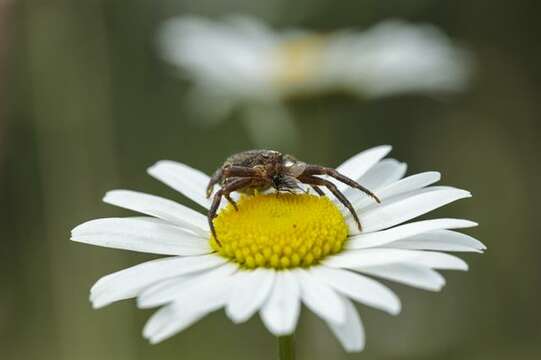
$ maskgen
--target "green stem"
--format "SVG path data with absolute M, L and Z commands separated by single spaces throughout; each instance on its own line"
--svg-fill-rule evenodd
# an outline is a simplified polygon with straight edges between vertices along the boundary
M 278 337 L 279 353 L 279 360 L 295 360 L 294 337 L 293 333 L 292 335 Z

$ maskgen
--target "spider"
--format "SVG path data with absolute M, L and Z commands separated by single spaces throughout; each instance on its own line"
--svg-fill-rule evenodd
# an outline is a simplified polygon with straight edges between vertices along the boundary
M 320 177 L 317 175 L 327 175 L 334 178 L 343 183 L 359 190 L 372 197 L 376 202 L 380 203 L 379 197 L 355 181 L 341 174 L 332 168 L 309 164 L 303 162 L 290 155 L 271 150 L 250 150 L 235 154 L 226 159 L 223 165 L 217 169 L 211 178 L 207 187 L 207 199 L 211 196 L 217 183 L 222 187 L 215 193 L 208 215 L 208 220 L 211 231 L 218 244 L 220 244 L 217 237 L 213 222 L 220 204 L 222 196 L 226 198 L 238 212 L 237 204 L 229 195 L 235 191 L 253 195 L 257 191 L 263 191 L 271 188 L 275 189 L 277 193 L 282 192 L 294 193 L 295 190 L 303 190 L 299 187 L 298 182 L 309 185 L 320 197 L 325 195 L 320 186 L 326 187 L 351 213 L 359 229 L 363 230 L 356 212 L 350 202 L 336 186 L 333 182 Z

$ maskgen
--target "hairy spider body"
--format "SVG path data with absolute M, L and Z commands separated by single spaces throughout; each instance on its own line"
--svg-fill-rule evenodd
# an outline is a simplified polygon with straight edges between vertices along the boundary
M 347 185 L 357 189 L 372 197 L 379 203 L 380 201 L 376 195 L 353 180 L 341 174 L 332 168 L 308 164 L 298 160 L 290 155 L 271 150 L 250 150 L 235 154 L 226 159 L 222 166 L 216 170 L 209 182 L 207 189 L 207 197 L 211 196 L 215 185 L 219 184 L 221 188 L 214 194 L 213 201 L 208 213 L 208 222 L 215 239 L 219 243 L 213 224 L 213 220 L 216 215 L 223 195 L 237 210 L 237 205 L 230 195 L 234 191 L 251 194 L 273 188 L 278 192 L 293 192 L 301 189 L 298 184 L 303 183 L 309 185 L 320 197 L 325 195 L 320 186 L 326 187 L 351 213 L 359 229 L 362 229 L 358 216 L 350 202 L 333 182 L 318 176 L 327 175 Z

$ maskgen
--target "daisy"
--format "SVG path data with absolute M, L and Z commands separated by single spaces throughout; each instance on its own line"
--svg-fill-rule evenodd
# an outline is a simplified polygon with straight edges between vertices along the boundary
M 349 30 L 323 34 L 297 29 L 274 31 L 256 18 L 238 16 L 216 21 L 194 16 L 185 16 L 169 20 L 163 25 L 159 34 L 159 45 L 164 58 L 182 70 L 184 74 L 193 80 L 194 86 L 189 97 L 189 104 L 205 118 L 217 120 L 226 117 L 238 104 L 272 104 L 275 108 L 275 112 L 287 117 L 287 113 L 282 107 L 282 101 L 292 97 L 325 93 L 333 91 L 344 91 L 367 98 L 372 98 L 410 92 L 431 93 L 435 91 L 454 92 L 464 88 L 469 78 L 471 63 L 470 55 L 464 50 L 453 45 L 448 37 L 431 25 L 414 25 L 395 20 L 383 22 L 364 32 Z
M 261 194 L 237 198 L 239 211 L 225 204 L 214 223 L 221 245 L 211 236 L 205 215 L 171 200 L 134 191 L 114 190 L 106 194 L 104 202 L 144 214 L 136 217 L 95 219 L 73 228 L 71 240 L 83 243 L 169 256 L 140 264 L 103 277 L 91 289 L 90 300 L 96 309 L 120 300 L 136 298 L 139 308 L 159 308 L 144 327 L 143 336 L 156 344 L 185 329 L 209 313 L 223 308 L 232 322 L 243 323 L 258 313 L 267 329 L 276 336 L 286 336 L 294 333 L 303 304 L 326 323 L 347 351 L 361 351 L 365 344 L 364 328 L 353 302 L 379 309 L 393 315 L 400 313 L 402 303 L 394 292 L 376 280 L 380 278 L 431 291 L 439 291 L 446 282 L 436 270 L 468 270 L 466 262 L 446 252 L 484 252 L 485 246 L 474 238 L 453 230 L 477 226 L 473 221 L 447 218 L 406 222 L 456 200 L 470 197 L 470 192 L 451 187 L 431 185 L 440 180 L 439 172 L 427 172 L 405 177 L 406 165 L 393 159 L 383 159 L 392 149 L 388 146 L 380 146 L 357 154 L 340 165 L 337 170 L 376 192 L 382 203 L 378 204 L 358 191 L 337 184 L 354 206 L 362 223 L 362 232 L 357 228 L 349 211 L 332 197 L 309 194 Z M 149 174 L 208 210 L 210 204 L 204 193 L 209 176 L 184 164 L 171 161 L 160 161 L 148 169 Z

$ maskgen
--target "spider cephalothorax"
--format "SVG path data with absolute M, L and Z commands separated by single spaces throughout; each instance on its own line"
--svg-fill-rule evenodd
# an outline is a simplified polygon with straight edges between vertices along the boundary
M 353 180 L 341 174 L 334 169 L 317 165 L 306 164 L 290 155 L 271 150 L 249 150 L 230 156 L 218 170 L 212 176 L 207 188 L 207 197 L 211 196 L 215 185 L 218 184 L 222 187 L 215 193 L 208 215 L 209 226 L 215 238 L 219 244 L 212 220 L 216 217 L 222 195 L 237 209 L 235 201 L 230 197 L 230 193 L 235 191 L 252 194 L 256 191 L 262 191 L 273 188 L 278 192 L 293 192 L 301 189 L 298 184 L 300 182 L 311 186 L 314 191 L 321 196 L 326 195 L 319 187 L 325 187 L 350 211 L 360 231 L 361 227 L 359 219 L 352 205 L 333 182 L 318 176 L 319 175 L 327 175 L 345 184 L 358 189 L 372 197 L 379 203 L 380 201 L 376 195 Z

